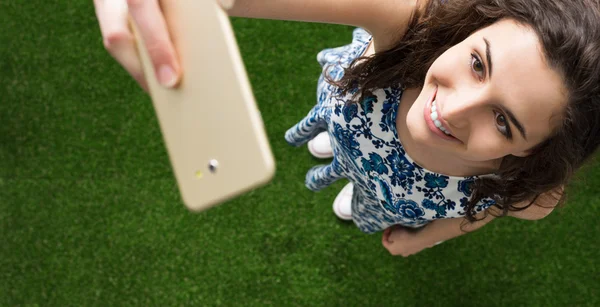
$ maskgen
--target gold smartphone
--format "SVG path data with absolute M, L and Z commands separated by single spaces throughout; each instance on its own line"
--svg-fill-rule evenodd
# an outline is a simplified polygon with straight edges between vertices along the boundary
M 149 87 L 150 94 L 183 202 L 191 211 L 202 211 L 269 182 L 274 175 L 275 165 L 260 113 L 257 107 L 228 16 L 215 0 L 159 0 L 183 71 L 182 79 L 177 89 L 167 89 L 158 83 L 146 49 L 140 36 L 136 34 L 138 47 Z M 136 33 L 135 25 L 131 22 Z

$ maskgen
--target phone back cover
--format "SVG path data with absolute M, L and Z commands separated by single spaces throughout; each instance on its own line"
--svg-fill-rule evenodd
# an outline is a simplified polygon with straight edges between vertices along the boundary
M 267 183 L 274 175 L 275 165 L 259 110 L 256 105 L 247 76 L 228 17 L 215 1 L 200 0 L 160 0 L 161 4 L 183 71 L 183 77 L 177 89 L 167 89 L 158 84 L 147 53 L 139 36 L 138 45 L 149 87 L 150 93 L 176 179 L 185 205 L 190 209 L 196 211 L 204 210 L 242 193 Z

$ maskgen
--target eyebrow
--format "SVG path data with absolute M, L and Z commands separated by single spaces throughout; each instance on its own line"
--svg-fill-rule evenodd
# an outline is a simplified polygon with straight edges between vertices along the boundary
M 492 72 L 492 68 L 491 51 L 491 47 L 489 41 L 484 37 L 483 39 L 486 45 L 486 56 L 488 64 L 488 78 L 490 78 L 491 80 Z
M 518 121 L 513 112 L 512 112 L 504 107 L 502 107 L 503 110 L 507 115 L 512 124 L 518 129 L 523 138 L 527 141 L 527 134 L 523 125 Z M 493 66 L 491 58 L 491 45 L 489 41 L 484 36 L 483 39 L 486 45 L 486 57 L 488 64 L 488 78 L 492 79 L 491 78 L 492 74 L 492 68 Z
M 502 108 L 503 110 L 508 116 L 513 125 L 518 129 L 523 138 L 527 141 L 526 132 L 524 127 L 516 118 L 514 114 L 509 110 L 503 107 Z

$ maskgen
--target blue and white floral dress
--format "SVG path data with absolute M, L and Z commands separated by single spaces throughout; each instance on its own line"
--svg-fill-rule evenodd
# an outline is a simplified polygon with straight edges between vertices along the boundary
M 327 71 L 334 79 L 339 80 L 343 74 L 343 68 L 348 66 L 352 60 L 364 54 L 371 39 L 370 34 L 359 27 L 353 33 L 353 40 L 351 44 L 336 48 L 326 49 L 318 53 L 317 59 L 324 70 L 318 81 L 317 98 L 318 102 L 303 120 L 287 131 L 285 137 L 288 142 L 296 147 L 304 144 L 321 132 L 326 131 L 330 135 L 334 158 L 330 164 L 316 166 L 309 170 L 306 176 L 306 186 L 313 191 L 319 190 L 342 178 L 346 178 L 354 184 L 352 203 L 352 220 L 363 232 L 371 233 L 383 230 L 393 225 L 398 224 L 410 227 L 420 227 L 435 219 L 460 217 L 465 215 L 465 207 L 471 193 L 471 187 L 476 177 L 451 177 L 429 171 L 416 164 L 406 153 L 399 140 L 395 125 L 398 106 L 402 93 L 400 86 L 376 90 L 368 97 L 359 103 L 346 104 L 350 94 L 343 98 L 337 97 L 339 88 L 325 81 L 323 75 Z M 495 203 L 490 199 L 484 199 L 478 203 L 476 210 L 481 211 Z

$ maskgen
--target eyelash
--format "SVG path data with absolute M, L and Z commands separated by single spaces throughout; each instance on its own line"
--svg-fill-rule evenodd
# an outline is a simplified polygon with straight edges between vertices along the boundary
M 512 138 L 512 134 L 507 119 L 506 121 L 506 116 L 502 113 L 494 110 L 493 112 L 494 116 L 493 120 L 498 130 L 506 139 L 511 140 Z M 471 53 L 471 57 L 469 62 L 469 66 L 471 70 L 477 77 L 480 82 L 485 79 L 486 72 L 486 68 L 482 60 L 475 52 Z M 500 128 L 497 124 L 497 116 L 503 116 L 506 124 L 505 128 Z M 481 76 L 475 71 L 474 66 L 476 60 L 481 64 L 482 68 Z
M 506 139 L 511 140 L 512 140 L 512 133 L 509 125 L 505 115 L 502 113 L 494 110 L 493 112 L 494 116 L 493 120 L 498 130 Z M 501 128 L 497 123 L 497 116 L 502 116 L 504 117 L 504 121 L 506 124 L 504 128 Z
M 483 62 L 479 56 L 475 53 L 471 53 L 470 61 L 469 62 L 469 66 L 471 70 L 476 76 L 480 82 L 484 80 L 485 78 L 486 72 L 486 68 Z M 475 71 L 474 66 L 475 61 L 477 61 L 481 64 L 482 68 L 481 76 Z

